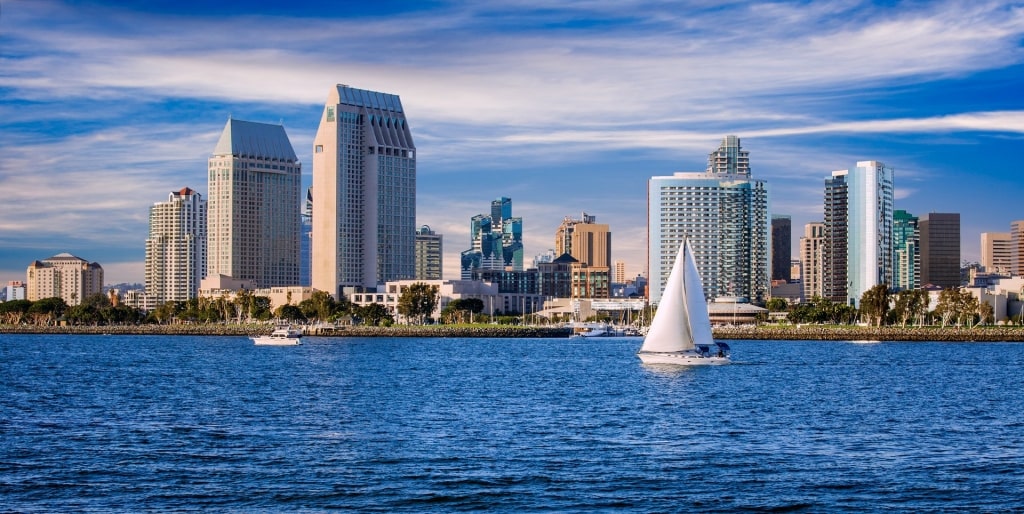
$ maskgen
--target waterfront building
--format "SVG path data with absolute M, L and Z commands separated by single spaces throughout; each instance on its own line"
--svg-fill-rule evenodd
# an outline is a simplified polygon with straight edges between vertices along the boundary
M 783 280 L 787 282 L 792 280 L 791 270 L 792 252 L 792 224 L 791 217 L 786 215 L 772 215 L 771 219 L 772 255 L 772 265 L 771 278 L 773 281 L 778 280 Z
M 800 239 L 800 253 L 802 294 L 804 301 L 816 297 L 824 297 L 824 283 L 826 236 L 825 224 L 821 222 L 813 222 L 805 225 L 804 234 Z
M 859 307 L 861 295 L 878 284 L 893 285 L 893 255 L 894 174 L 892 169 L 877 161 L 860 161 L 847 177 L 848 185 L 848 304 Z
M 769 293 L 769 245 L 768 190 L 765 181 L 751 179 L 748 152 L 741 150 L 739 137 L 727 135 L 718 149 L 710 154 L 706 172 L 677 172 L 670 176 L 655 176 L 648 181 L 648 239 L 649 301 L 658 303 L 680 246 L 686 238 L 690 241 L 703 282 L 705 296 L 709 301 L 719 297 L 743 297 L 755 303 L 764 303 Z
M 512 216 L 511 198 L 501 197 L 492 201 L 490 215 L 479 214 L 472 217 L 470 223 L 470 248 L 461 253 L 461 280 L 471 279 L 476 270 L 500 270 L 523 271 L 522 218 Z
M 435 232 L 427 225 L 423 225 L 416 231 L 415 242 L 415 279 L 424 280 L 441 280 L 443 272 L 443 235 Z
M 20 281 L 8 281 L 8 282 L 5 288 L 5 301 L 27 300 L 26 286 L 24 282 Z
M 1006 274 L 1011 273 L 1013 260 L 1012 259 L 1013 254 L 1011 234 L 1008 232 L 986 232 L 981 234 L 981 264 L 987 273 Z
M 921 262 L 921 283 L 947 288 L 959 287 L 961 283 L 960 266 L 960 213 L 929 213 L 922 216 L 920 220 Z
M 863 293 L 878 284 L 893 284 L 893 213 L 894 199 L 893 170 L 876 161 L 861 161 L 851 170 L 835 170 L 825 182 L 825 210 L 823 296 L 832 301 L 857 306 Z
M 847 180 L 848 170 L 839 170 L 831 172 L 831 177 L 825 180 L 824 205 L 824 236 L 822 282 L 822 297 L 836 303 L 846 303 L 848 288 L 847 278 L 848 256 L 848 185 Z
M 489 315 L 499 312 L 511 312 L 515 310 L 511 308 L 519 298 L 515 295 L 501 294 L 497 285 L 489 282 L 465 280 L 447 280 L 433 279 L 431 280 L 404 280 L 387 282 L 381 290 L 374 292 L 353 293 L 348 299 L 355 305 L 366 306 L 376 303 L 384 306 L 397 321 L 404 321 L 398 311 L 399 299 L 406 289 L 416 284 L 424 284 L 438 287 L 438 302 L 430 318 L 439 319 L 442 311 L 454 300 L 469 299 L 480 299 L 485 307 L 481 314 Z
M 28 267 L 26 273 L 26 300 L 37 301 L 44 298 L 59 297 L 69 306 L 79 305 L 86 297 L 102 292 L 103 280 L 103 268 L 97 263 L 92 263 L 68 253 L 61 253 L 47 259 L 34 261 Z
M 920 241 L 919 218 L 903 210 L 895 210 L 893 223 L 894 237 L 894 276 L 891 289 L 895 291 L 918 289 L 921 285 L 920 266 L 921 259 L 920 252 Z
M 1013 276 L 1024 276 L 1024 220 L 1011 221 L 1011 231 L 1010 229 L 1011 243 L 1011 262 L 1010 271 Z
M 196 297 L 207 267 L 207 203 L 200 193 L 186 187 L 178 191 L 169 192 L 167 201 L 154 203 L 149 209 L 149 232 L 146 241 L 145 268 L 145 286 L 146 296 L 157 305 L 170 301 L 185 301 Z
M 330 90 L 313 144 L 312 287 L 325 291 L 337 298 L 391 281 L 414 278 L 415 272 L 416 192 L 416 148 L 399 96 L 392 94 L 353 88 L 339 84 Z
M 206 276 L 224 275 L 238 280 L 253 281 L 261 287 L 295 285 L 300 282 L 300 225 L 301 167 L 283 126 L 229 119 L 209 160 L 209 180 Z

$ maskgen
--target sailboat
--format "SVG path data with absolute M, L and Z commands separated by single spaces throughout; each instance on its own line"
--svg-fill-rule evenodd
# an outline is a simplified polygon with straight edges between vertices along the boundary
M 687 239 L 681 246 L 658 307 L 638 355 L 644 364 L 697 365 L 726 364 L 730 362 L 728 344 L 713 341 L 710 320 L 699 273 L 692 249 Z M 711 350 L 712 345 L 717 347 L 715 351 Z

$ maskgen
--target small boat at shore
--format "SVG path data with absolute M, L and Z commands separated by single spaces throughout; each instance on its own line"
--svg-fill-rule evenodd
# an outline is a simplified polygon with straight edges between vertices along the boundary
M 277 327 L 271 334 L 262 336 L 252 336 L 251 338 L 255 345 L 284 346 L 301 345 L 302 331 L 289 327 Z

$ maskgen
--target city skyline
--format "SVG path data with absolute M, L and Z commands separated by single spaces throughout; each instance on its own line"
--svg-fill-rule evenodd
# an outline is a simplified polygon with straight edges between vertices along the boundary
M 520 2 L 345 5 L 311 2 L 295 5 L 253 2 L 42 1 L 5 1 L 0 17 L 0 183 L 7 207 L 0 225 L 0 281 L 23 280 L 30 262 L 67 252 L 104 266 L 106 282 L 143 282 L 148 208 L 171 192 L 188 186 L 207 197 L 206 163 L 228 117 L 284 125 L 302 165 L 302 187 L 311 185 L 313 143 L 326 89 L 338 83 L 401 95 L 417 145 L 417 226 L 426 225 L 446 237 L 445 278 L 456 279 L 467 222 L 485 201 L 504 195 L 513 198 L 524 225 L 525 256 L 542 255 L 564 216 L 584 211 L 598 216 L 616 236 L 612 259 L 627 262 L 627 277 L 642 272 L 646 261 L 646 183 L 651 177 L 704 170 L 709 149 L 728 134 L 742 137 L 753 174 L 770 185 L 770 214 L 791 215 L 795 242 L 806 223 L 823 220 L 824 176 L 860 161 L 879 160 L 894 169 L 895 208 L 921 216 L 933 211 L 961 213 L 961 258 L 980 261 L 980 233 L 1008 231 L 1024 188 L 1014 173 L 1015 160 L 997 158 L 1024 150 L 1024 99 L 1018 94 L 1024 75 L 1024 8 L 1003 2 L 741 4 L 710 8 L 701 3 L 591 2 L 549 8 Z

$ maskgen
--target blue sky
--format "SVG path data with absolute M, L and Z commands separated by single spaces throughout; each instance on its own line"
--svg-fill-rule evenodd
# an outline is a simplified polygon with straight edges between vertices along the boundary
M 646 255 L 646 183 L 650 176 L 705 169 L 707 156 L 726 134 L 737 134 L 750 154 L 753 176 L 769 182 L 772 213 L 793 216 L 794 245 L 805 223 L 821 219 L 823 183 L 832 170 L 852 168 L 858 160 L 878 160 L 895 169 L 898 210 L 962 213 L 962 258 L 979 260 L 979 233 L 1008 230 L 1010 221 L 1024 218 L 1024 3 L 973 1 L 881 2 L 749 2 L 592 0 L 552 3 L 529 0 L 403 2 L 6 0 L 0 8 L 0 281 L 23 280 L 28 263 L 66 251 L 104 266 L 107 282 L 142 281 L 148 207 L 187 185 L 206 194 L 205 164 L 228 117 L 284 124 L 310 183 L 312 139 L 329 89 L 338 83 L 401 95 L 418 150 L 418 221 L 444 234 L 446 277 L 457 278 L 458 253 L 469 246 L 469 220 L 498 196 L 512 197 L 514 214 L 523 217 L 527 260 L 553 246 L 554 232 L 563 217 L 588 213 L 612 227 L 614 259 L 625 259 L 630 276 L 644 271 Z

